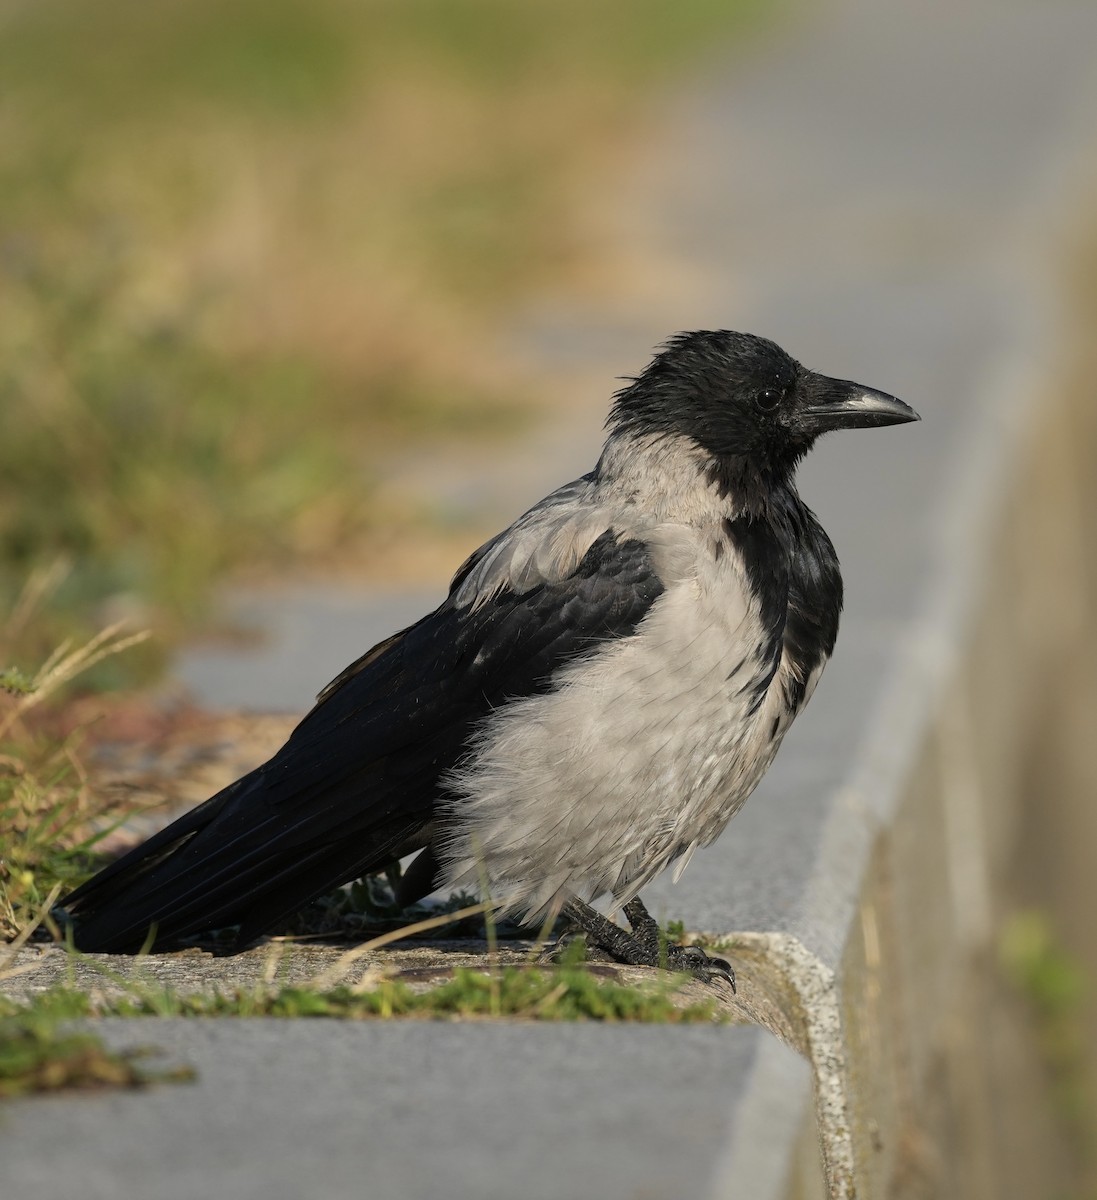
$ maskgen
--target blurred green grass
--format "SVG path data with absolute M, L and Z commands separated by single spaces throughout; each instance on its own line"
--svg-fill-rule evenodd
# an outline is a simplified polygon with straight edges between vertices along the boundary
M 32 568 L 63 554 L 73 563 L 68 581 L 14 653 L 32 662 L 68 633 L 86 629 L 127 606 L 154 622 L 164 644 L 201 619 L 212 583 L 230 570 L 272 563 L 287 571 L 340 552 L 361 555 L 377 525 L 413 524 L 416 516 L 375 509 L 370 471 L 397 447 L 425 438 L 512 429 L 523 401 L 482 348 L 493 315 L 535 281 L 566 270 L 575 251 L 571 206 L 575 180 L 598 168 L 652 84 L 718 39 L 737 37 L 772 7 L 772 0 L 600 0 L 157 0 L 51 0 L 9 5 L 0 19 L 0 603 L 7 608 Z

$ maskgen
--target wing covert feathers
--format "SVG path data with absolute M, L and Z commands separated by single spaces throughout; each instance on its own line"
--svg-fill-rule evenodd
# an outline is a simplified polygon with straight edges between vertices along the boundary
M 620 536 L 601 522 L 557 515 L 552 534 L 542 545 L 517 535 L 490 543 L 458 575 L 448 598 L 434 613 L 378 644 L 329 685 L 280 751 L 272 759 L 101 872 L 63 901 L 75 920 L 76 945 L 89 952 L 138 950 L 155 925 L 157 949 L 220 926 L 240 925 L 241 938 L 252 939 L 323 892 L 359 877 L 428 842 L 444 776 L 467 751 L 480 720 L 510 700 L 550 690 L 556 670 L 609 640 L 632 634 L 663 588 L 644 542 Z

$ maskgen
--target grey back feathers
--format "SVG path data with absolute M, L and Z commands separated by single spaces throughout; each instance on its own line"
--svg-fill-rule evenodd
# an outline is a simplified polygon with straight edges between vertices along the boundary
M 608 532 L 619 538 L 639 538 L 648 543 L 663 584 L 697 566 L 678 532 L 681 526 L 697 527 L 711 524 L 716 504 L 721 514 L 733 511 L 704 473 L 709 457 L 692 440 L 678 435 L 635 435 L 619 432 L 610 435 L 595 471 L 553 492 L 475 553 L 456 574 L 449 599 L 458 606 L 476 608 L 506 589 L 521 594 L 543 583 L 558 582 L 572 574 L 594 542 Z
M 614 527 L 615 513 L 611 508 L 590 503 L 593 489 L 589 478 L 585 477 L 558 490 L 520 518 L 507 530 L 480 549 L 458 573 L 450 595 L 451 601 L 460 608 L 476 608 L 490 601 L 504 590 L 523 595 L 542 584 L 562 581 L 574 572 L 595 541 Z

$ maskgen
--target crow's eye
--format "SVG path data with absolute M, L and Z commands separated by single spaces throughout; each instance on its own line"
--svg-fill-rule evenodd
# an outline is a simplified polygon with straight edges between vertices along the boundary
M 755 402 L 758 408 L 765 412 L 770 412 L 777 408 L 783 397 L 782 391 L 776 388 L 765 388 L 758 393 L 755 398 Z

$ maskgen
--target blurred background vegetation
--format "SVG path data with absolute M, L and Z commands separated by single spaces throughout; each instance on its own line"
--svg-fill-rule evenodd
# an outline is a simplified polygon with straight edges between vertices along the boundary
M 285 573 L 344 554 L 365 558 L 378 523 L 412 523 L 417 515 L 377 511 L 371 500 L 371 470 L 395 449 L 425 438 L 511 430 L 528 398 L 492 361 L 491 320 L 525 291 L 576 263 L 575 197 L 579 182 L 605 166 L 652 85 L 711 42 L 742 35 L 773 0 L 522 0 L 96 0 L 38 0 L 4 6 L 0 36 L 0 603 L 9 609 L 32 570 L 65 556 L 67 579 L 7 652 L 31 668 L 62 638 L 128 613 L 157 628 L 159 650 L 203 619 L 213 583 L 230 571 L 273 565 Z M 154 670 L 158 652 L 148 650 L 141 671 Z

